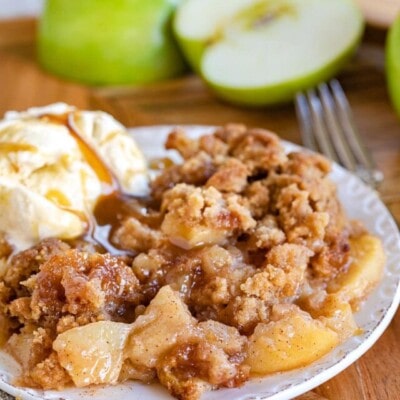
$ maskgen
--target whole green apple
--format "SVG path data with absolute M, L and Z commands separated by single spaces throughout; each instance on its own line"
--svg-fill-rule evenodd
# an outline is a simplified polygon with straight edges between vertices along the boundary
M 394 106 L 399 116 L 400 116 L 400 15 L 397 20 L 393 24 L 390 29 L 387 37 L 386 48 L 386 71 L 388 87 L 393 106 Z
M 351 0 L 186 0 L 178 9 L 174 22 L 174 30 L 183 51 L 195 71 L 199 73 L 221 98 L 235 103 L 249 105 L 266 105 L 290 100 L 297 92 L 313 86 L 335 75 L 351 56 L 361 40 L 364 24 L 361 13 Z
M 186 67 L 173 37 L 171 26 L 171 19 L 179 0 L 47 0 L 39 26 L 38 41 L 38 55 L 41 65 L 46 69 L 61 76 L 91 84 L 112 84 L 145 83 L 175 76 L 183 72 Z

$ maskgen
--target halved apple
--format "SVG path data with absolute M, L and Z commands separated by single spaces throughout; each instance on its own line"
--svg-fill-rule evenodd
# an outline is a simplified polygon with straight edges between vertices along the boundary
M 177 5 L 181 0 L 126 0 L 122 1 L 108 0 L 80 0 L 76 1 L 64 0 L 53 0 L 44 2 L 44 7 L 38 28 L 38 60 L 43 68 L 62 77 L 93 85 L 143 84 L 177 76 L 185 71 L 186 66 L 174 40 L 171 30 L 171 19 Z
M 251 105 L 263 105 L 291 100 L 295 93 L 328 79 L 336 73 L 354 52 L 362 36 L 364 24 L 361 13 L 351 0 L 188 0 L 181 5 L 177 12 L 174 23 L 174 30 L 183 51 L 192 66 L 216 92 L 220 97 L 235 103 Z
M 387 38 L 386 47 L 386 71 L 388 88 L 392 103 L 398 114 L 400 117 L 400 14 L 399 16 L 391 27 Z

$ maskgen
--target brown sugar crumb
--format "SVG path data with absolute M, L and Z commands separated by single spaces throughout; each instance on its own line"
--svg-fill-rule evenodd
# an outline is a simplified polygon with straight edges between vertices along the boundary
M 29 374 L 29 376 L 26 380 L 26 384 L 33 382 L 34 385 L 44 389 L 54 389 L 61 390 L 69 384 L 71 383 L 71 379 L 66 370 L 59 363 L 57 354 L 53 351 L 48 358 L 41 362 L 37 364 Z
M 172 243 L 187 249 L 206 244 L 222 244 L 237 231 L 245 231 L 255 225 L 254 221 L 246 208 L 239 203 L 238 198 L 234 195 L 225 197 L 217 190 L 213 187 L 201 189 L 190 185 L 182 184 L 178 184 L 171 190 L 165 194 L 162 207 L 166 214 L 163 222 L 161 226 L 162 231 Z
M 203 151 L 190 158 L 182 165 L 175 165 L 165 170 L 165 172 L 158 176 L 151 184 L 153 198 L 160 201 L 165 191 L 173 188 L 176 184 L 183 183 L 195 185 L 204 185 L 211 176 L 215 173 L 216 169 L 213 160 L 210 155 Z
M 207 182 L 205 186 L 212 186 L 222 192 L 227 192 L 238 193 L 242 192 L 247 185 L 247 179 L 249 175 L 249 171 L 245 164 L 238 160 L 234 158 L 229 158 L 210 178 Z
M 261 272 L 258 272 L 241 285 L 241 289 L 249 296 L 254 296 L 259 298 L 272 304 L 288 297 L 295 296 L 303 282 L 309 258 L 312 253 L 307 247 L 291 244 L 284 244 L 275 247 L 268 253 L 265 267 L 263 267 Z
M 237 328 L 242 334 L 251 334 L 258 323 L 269 320 L 270 310 L 270 306 L 264 301 L 258 298 L 241 295 L 234 298 L 221 313 L 220 318 L 223 321 Z
M 177 128 L 172 131 L 169 135 L 165 144 L 165 149 L 173 149 L 178 151 L 181 156 L 185 159 L 192 157 L 199 151 L 199 144 L 197 140 L 194 140 L 187 137 L 185 131 L 181 128 Z
M 95 320 L 113 318 L 117 320 L 127 318 L 129 321 L 129 314 L 133 312 L 133 307 L 139 303 L 140 297 L 138 290 L 138 281 L 131 269 L 117 259 L 107 255 L 82 253 L 75 250 L 69 250 L 62 254 L 54 256 L 42 265 L 36 279 L 36 286 L 32 293 L 31 309 L 33 318 L 37 320 L 44 318 L 57 322 L 62 315 L 71 314 L 81 318 L 87 323 Z
M 51 353 L 52 345 L 54 338 L 50 330 L 42 328 L 33 329 L 33 326 L 26 325 L 19 334 L 13 334 L 7 343 L 6 350 L 20 363 L 25 374 L 28 374 L 36 365 L 44 360 Z
M 159 248 L 165 238 L 159 230 L 153 229 L 142 223 L 138 219 L 130 217 L 124 220 L 119 228 L 114 232 L 113 239 L 114 243 L 117 247 L 136 252 L 144 252 L 154 248 Z
M 249 375 L 249 367 L 243 364 L 246 340 L 233 328 L 214 321 L 208 321 L 198 324 L 200 331 L 198 338 L 192 338 L 188 343 L 178 344 L 164 356 L 157 366 L 157 372 L 160 382 L 166 386 L 172 394 L 179 398 L 190 399 L 198 399 L 204 390 L 214 387 L 237 387 L 247 380 Z
M 205 135 L 199 138 L 199 148 L 205 152 L 213 157 L 222 157 L 227 156 L 228 152 L 228 145 L 224 141 L 220 140 L 217 136 L 213 134 Z
M 247 205 L 252 214 L 254 218 L 260 218 L 267 214 L 269 210 L 270 201 L 269 198 L 269 192 L 268 188 L 263 181 L 256 181 L 247 185 L 245 191 L 244 196 L 247 202 Z
M 160 362 L 157 368 L 158 377 L 161 383 L 166 386 L 171 393 L 178 398 L 190 400 L 198 399 L 204 390 L 216 387 L 235 387 L 239 386 L 248 379 L 249 373 L 249 368 L 236 362 L 232 362 L 227 354 L 221 349 L 202 341 L 197 343 L 181 345 L 175 348 Z
M 12 289 L 19 295 L 27 293 L 26 289 L 20 283 L 26 280 L 33 275 L 38 272 L 40 265 L 50 258 L 54 255 L 62 253 L 70 248 L 67 244 L 57 239 L 45 239 L 36 246 L 23 252 L 16 254 L 12 259 L 7 268 L 7 270 L 3 278 L 5 284 Z
M 278 137 L 274 134 L 268 131 L 261 129 L 250 129 L 237 135 L 233 140 L 230 140 L 230 154 L 246 164 L 250 171 L 254 176 L 261 175 L 267 172 L 270 168 L 274 168 L 279 166 L 286 161 L 286 156 Z
M 279 245 L 285 242 L 286 238 L 285 234 L 279 227 L 279 225 L 275 217 L 271 215 L 266 215 L 263 219 L 258 221 L 255 229 L 249 234 L 249 238 L 248 243 L 249 249 L 255 250 L 260 249 L 270 249 L 275 246 Z
M 24 251 L 14 258 L 17 262 L 9 271 L 16 272 L 21 276 L 25 277 L 28 272 L 21 267 L 25 265 L 28 271 L 32 271 L 33 266 L 29 262 L 34 254 L 33 262 L 35 274 L 28 280 L 32 283 L 28 285 L 21 281 L 19 285 L 15 284 L 15 275 L 10 273 L 13 278 L 4 282 L 2 292 L 8 295 L 2 299 L 3 315 L 13 321 L 17 318 L 21 326 L 41 326 L 53 332 L 66 330 L 65 326 L 84 325 L 91 322 L 104 319 L 125 320 L 129 321 L 133 317 L 134 309 L 140 302 L 139 283 L 136 277 L 128 266 L 116 258 L 109 255 L 91 254 L 70 249 L 55 241 L 47 242 L 35 248 Z M 17 293 L 24 294 L 20 297 L 14 298 Z M 64 252 L 59 251 L 64 246 Z M 10 287 L 4 285 L 10 282 Z M 21 285 L 24 289 L 18 289 Z

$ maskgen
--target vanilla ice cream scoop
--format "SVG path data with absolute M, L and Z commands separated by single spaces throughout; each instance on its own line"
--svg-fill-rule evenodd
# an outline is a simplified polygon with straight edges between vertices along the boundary
M 9 112 L 0 123 L 0 231 L 4 232 L 9 243 L 18 251 L 30 247 L 46 237 L 57 237 L 63 239 L 74 238 L 84 233 L 87 228 L 88 216 L 92 213 L 98 198 L 117 184 L 119 190 L 135 195 L 144 195 L 147 189 L 147 176 L 145 159 L 133 140 L 122 125 L 109 115 L 102 112 L 80 111 L 64 104 L 59 103 L 47 107 L 33 108 L 21 113 Z

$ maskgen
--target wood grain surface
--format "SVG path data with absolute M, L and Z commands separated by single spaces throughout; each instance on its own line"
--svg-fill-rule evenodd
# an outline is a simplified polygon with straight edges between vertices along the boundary
M 106 110 L 127 126 L 163 124 L 193 124 L 220 125 L 229 122 L 240 122 L 276 131 L 281 137 L 296 143 L 301 142 L 293 106 L 287 105 L 265 109 L 248 109 L 231 106 L 216 99 L 198 78 L 190 75 L 171 81 L 140 87 L 91 88 L 59 79 L 42 71 L 35 61 L 34 39 L 35 22 L 31 20 L 0 22 L 0 115 L 11 109 L 21 110 L 33 106 L 38 106 L 58 101 L 63 101 L 82 108 Z M 398 223 L 400 222 L 400 121 L 391 108 L 387 94 L 384 75 L 384 32 L 368 32 L 366 38 L 355 59 L 339 77 L 349 98 L 360 133 L 378 165 L 385 175 L 385 179 L 378 192 Z M 359 360 L 339 375 L 309 393 L 298 398 L 300 400 L 396 400 L 400 399 L 400 312 L 397 313 L 390 326 L 376 344 Z M 0 399 L 7 398 L 0 394 Z

